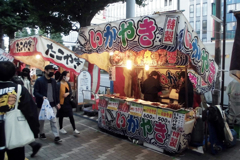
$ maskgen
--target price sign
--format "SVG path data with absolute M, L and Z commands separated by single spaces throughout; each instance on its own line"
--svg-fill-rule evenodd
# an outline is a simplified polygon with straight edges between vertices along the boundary
M 145 106 L 144 105 L 143 110 L 142 118 L 152 120 L 154 120 L 152 121 L 156 120 L 157 112 L 157 108 Z
M 119 101 L 114 99 L 110 99 L 108 105 L 107 109 L 113 110 L 117 111 L 118 109 Z
M 183 129 L 184 128 L 185 120 L 185 114 L 181 114 L 181 113 L 174 112 L 173 114 L 172 123 L 172 129 L 175 130 Z
M 140 104 L 135 103 L 131 103 L 130 111 L 130 115 L 141 117 L 142 115 L 143 110 L 143 106 Z
M 165 124 L 171 124 L 173 113 L 174 112 L 162 109 L 158 109 L 157 116 L 157 121 Z
M 101 96 L 100 98 L 99 96 L 99 102 L 98 106 L 106 108 L 108 103 L 108 98 L 105 98 Z

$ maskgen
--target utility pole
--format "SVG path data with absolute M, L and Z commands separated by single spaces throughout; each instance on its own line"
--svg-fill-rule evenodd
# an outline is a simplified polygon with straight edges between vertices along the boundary
M 215 21 L 215 61 L 218 66 L 218 70 L 221 70 L 221 23 Z M 215 86 L 212 96 L 212 103 L 213 105 L 217 105 L 220 104 L 220 72 L 218 72 L 217 75 L 216 79 Z M 215 0 L 216 8 L 216 17 L 220 19 L 221 19 L 221 1 L 219 0 Z
M 135 17 L 135 0 L 126 0 L 126 18 L 131 18 Z
M 222 80 L 221 95 L 221 104 L 223 108 L 224 102 L 224 90 L 225 74 L 224 72 L 225 68 L 225 47 L 226 41 L 225 43 L 226 37 L 226 0 L 222 0 L 224 1 L 224 5 L 223 10 L 224 8 L 223 15 L 223 51 L 222 66 Z

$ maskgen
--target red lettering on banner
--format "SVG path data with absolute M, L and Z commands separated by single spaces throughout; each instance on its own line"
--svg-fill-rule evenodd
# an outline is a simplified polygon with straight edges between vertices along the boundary
M 118 129 L 125 128 L 126 126 L 126 120 L 125 116 L 121 115 L 120 111 L 119 113 L 118 111 L 116 121 L 116 125 Z
M 172 134 L 169 144 L 169 147 L 176 149 L 178 144 L 180 133 L 175 131 L 173 131 Z
M 210 69 L 209 67 L 210 72 L 208 78 L 209 83 L 212 84 L 213 80 L 214 80 L 214 76 L 216 72 L 216 71 L 215 67 L 214 62 L 210 62 Z
M 192 83 L 193 83 L 193 87 L 196 88 L 197 84 L 197 77 L 195 77 L 195 75 L 191 73 L 189 73 L 189 78 Z
M 154 34 L 155 30 L 156 32 L 157 27 L 154 22 L 154 20 L 148 18 L 144 18 L 142 22 L 140 21 L 139 21 L 137 33 L 140 35 L 139 41 L 140 45 L 144 47 L 148 47 L 153 45 L 153 41 L 155 37 Z
M 96 49 L 97 47 L 102 45 L 103 44 L 103 40 L 102 33 L 99 31 L 96 32 L 96 34 L 94 30 L 90 30 L 89 33 L 90 39 L 90 43 L 93 49 Z
M 184 39 L 185 45 L 188 49 L 192 49 L 193 47 L 192 46 L 192 42 L 191 44 L 192 37 L 190 33 L 188 32 L 188 28 L 186 25 L 185 30 L 185 35 Z
M 173 37 L 174 31 L 165 31 L 164 41 L 167 42 L 173 42 Z
M 166 126 L 167 125 L 160 123 L 162 122 L 157 122 L 159 123 L 155 124 L 155 128 L 154 129 L 156 133 L 155 134 L 155 138 L 159 143 L 163 144 L 166 138 L 167 131 Z
M 106 125 L 105 118 L 105 109 L 101 109 L 101 112 L 102 124 L 104 127 Z
M 176 21 L 175 19 L 169 19 L 167 23 L 167 29 L 174 30 L 175 29 Z

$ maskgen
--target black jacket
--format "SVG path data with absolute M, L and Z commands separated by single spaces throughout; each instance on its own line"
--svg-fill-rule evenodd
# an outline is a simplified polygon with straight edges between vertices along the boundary
M 34 135 L 36 139 L 38 137 L 39 129 L 38 113 L 37 108 L 30 94 L 27 89 L 23 86 L 22 85 L 22 90 L 20 100 L 18 107 L 19 111 L 20 109 L 22 113 L 25 117 Z M 10 82 L 0 82 L 0 96 L 1 100 L 0 105 L 0 119 L 2 119 L 4 113 L 8 112 L 9 111 L 14 108 L 9 108 L 9 106 L 7 105 L 5 105 L 7 100 L 8 99 L 4 98 L 7 94 L 8 93 L 12 92 L 14 90 L 17 94 L 17 84 L 14 83 L 9 81 Z M 4 123 L 1 123 L 0 121 L 0 147 L 5 145 Z
M 190 81 L 189 79 L 187 84 L 188 86 L 188 106 L 186 106 L 185 99 L 186 95 L 185 97 L 186 93 L 185 88 L 185 82 L 183 83 L 181 87 L 179 92 L 179 96 L 178 103 L 180 104 L 184 104 L 183 107 L 193 107 L 193 97 L 194 95 L 193 90 L 193 86 L 191 82 Z
M 43 102 L 43 98 L 44 96 L 47 97 L 48 83 L 48 81 L 45 76 L 41 76 L 43 77 L 38 78 L 35 83 L 34 86 L 34 95 L 36 99 L 36 101 L 38 108 L 41 108 Z M 58 103 L 59 105 L 59 91 L 55 80 L 51 78 L 51 82 L 53 89 L 52 87 L 53 95 L 53 100 L 54 100 L 53 104 L 55 107 Z
M 159 93 L 162 89 L 161 85 L 160 87 L 160 82 L 156 79 L 152 77 L 150 77 L 146 79 L 143 83 L 141 89 L 141 91 L 144 95 L 144 100 L 153 102 L 157 102 L 159 101 L 158 98 L 158 91 Z

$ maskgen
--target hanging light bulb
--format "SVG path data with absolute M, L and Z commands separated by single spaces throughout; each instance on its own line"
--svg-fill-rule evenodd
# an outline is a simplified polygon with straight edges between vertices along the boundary
M 149 65 L 145 65 L 145 70 L 149 71 L 147 70 L 149 70 Z
M 125 65 L 127 65 L 127 69 L 129 69 L 129 71 L 132 67 L 132 61 L 131 60 L 127 60 L 127 64 Z
M 111 50 L 111 52 L 109 52 L 109 55 L 112 56 L 114 54 Z
M 40 59 L 40 55 L 36 55 L 36 59 Z

